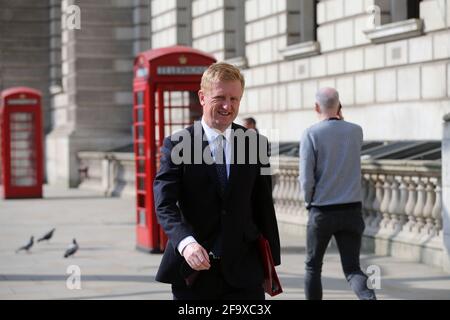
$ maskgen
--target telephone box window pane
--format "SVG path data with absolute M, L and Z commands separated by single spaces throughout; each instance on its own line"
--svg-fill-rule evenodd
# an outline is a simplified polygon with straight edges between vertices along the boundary
M 10 115 L 12 123 L 13 122 L 31 122 L 33 119 L 33 114 L 29 113 L 21 113 L 15 112 Z
M 146 121 L 144 119 L 144 109 L 142 108 L 138 108 L 137 111 L 137 122 L 142 122 Z
M 136 99 L 137 105 L 144 105 L 144 92 L 142 91 L 140 91 L 136 93 Z
M 11 149 L 22 150 L 24 149 L 29 152 L 32 147 L 32 141 L 22 140 L 16 139 L 18 140 L 12 140 L 11 143 Z
M 139 194 L 138 197 L 138 207 L 143 208 L 145 208 L 145 195 Z
M 157 108 L 155 108 L 154 113 L 154 119 L 156 120 L 154 120 L 156 125 L 159 125 L 159 113 Z
M 34 167 L 34 163 L 32 160 L 28 159 L 24 159 L 17 157 L 12 157 L 11 165 L 15 167 L 27 167 L 29 168 Z
M 138 173 L 145 173 L 145 160 L 138 160 Z
M 11 139 L 14 140 L 29 140 L 27 141 L 33 140 L 33 132 L 31 131 L 14 131 L 12 132 L 11 133 Z
M 144 191 L 145 191 L 145 178 L 143 177 L 139 177 L 138 180 L 138 189 Z
M 138 156 L 144 156 L 144 145 L 140 143 L 137 145 L 138 149 Z
M 30 168 L 18 166 L 14 166 L 16 167 L 12 167 L 11 174 L 16 177 L 21 177 L 30 176 L 34 175 L 34 172 L 31 171 Z
M 11 130 L 10 150 L 11 162 L 11 185 L 23 187 L 36 185 L 36 159 L 34 135 L 34 121 L 32 113 L 20 112 L 14 112 L 10 114 Z
M 34 186 L 36 183 L 36 181 L 34 177 L 21 177 L 15 178 L 17 177 L 12 177 L 11 185 L 21 187 Z
M 33 123 L 31 122 L 11 122 L 11 130 L 22 131 L 28 131 L 33 130 Z
M 137 139 L 144 139 L 145 137 L 144 131 L 145 133 L 145 131 L 143 126 L 138 126 L 137 129 Z
M 145 210 L 141 209 L 139 210 L 138 211 L 138 216 L 139 222 L 138 220 L 139 225 L 145 226 L 146 224 L 146 219 Z

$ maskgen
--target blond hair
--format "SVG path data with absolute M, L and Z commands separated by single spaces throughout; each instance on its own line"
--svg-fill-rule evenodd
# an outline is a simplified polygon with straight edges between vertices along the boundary
M 209 90 L 211 86 L 211 83 L 219 81 L 240 81 L 243 91 L 245 86 L 245 80 L 243 76 L 238 68 L 230 64 L 223 62 L 218 62 L 209 66 L 207 70 L 203 74 L 201 81 L 201 90 L 205 91 Z

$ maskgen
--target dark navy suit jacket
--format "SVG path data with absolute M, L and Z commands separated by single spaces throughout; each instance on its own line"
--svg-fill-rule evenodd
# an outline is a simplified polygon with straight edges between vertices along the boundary
M 241 133 L 246 132 L 249 137 L 244 145 L 244 149 L 237 147 L 237 135 L 232 135 L 232 158 L 235 162 L 230 164 L 229 180 L 225 192 L 221 192 L 215 164 L 210 162 L 194 163 L 194 144 L 200 145 L 203 152 L 210 152 L 207 140 L 203 139 L 204 131 L 198 129 L 201 124 L 197 123 L 196 131 L 193 126 L 186 128 L 183 135 L 175 135 L 165 138 L 161 151 L 160 167 L 154 181 L 154 198 L 157 217 L 169 240 L 156 277 L 157 281 L 175 284 L 182 284 L 187 276 L 193 271 L 176 248 L 182 239 L 191 235 L 209 252 L 220 230 L 223 238 L 221 267 L 225 278 L 233 286 L 240 288 L 259 286 L 263 281 L 263 269 L 256 241 L 261 233 L 268 239 L 275 264 L 280 265 L 280 241 L 272 196 L 271 175 L 261 175 L 261 168 L 270 166 L 267 161 L 263 163 L 262 158 L 268 159 L 268 148 L 253 162 L 249 154 L 250 143 L 267 138 L 233 123 L 232 129 Z M 191 149 L 191 154 L 186 159 L 192 160 L 178 163 L 170 158 L 174 147 L 180 155 Z M 238 158 L 245 159 L 244 163 L 237 163 Z M 238 155 L 245 150 L 246 156 Z M 184 135 L 184 139 L 178 138 Z

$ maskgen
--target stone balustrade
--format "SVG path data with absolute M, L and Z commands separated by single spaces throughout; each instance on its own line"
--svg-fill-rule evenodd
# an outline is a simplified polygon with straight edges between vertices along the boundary
M 388 233 L 410 233 L 426 237 L 442 235 L 442 208 L 441 185 L 441 166 L 440 161 L 418 161 L 384 160 L 363 163 L 362 167 L 363 203 L 363 210 L 366 223 L 366 234 L 373 235 L 381 232 Z
M 436 266 L 442 266 L 444 258 L 442 206 L 441 161 L 420 161 L 386 160 L 375 161 L 365 160 L 362 163 L 362 182 L 363 214 L 366 225 L 363 242 L 363 248 L 382 255 L 393 255 Z M 135 195 L 135 171 L 134 154 L 127 153 L 79 152 L 81 184 L 80 188 L 93 189 L 103 192 L 106 196 Z M 275 207 L 280 228 L 284 232 L 294 233 L 305 236 L 308 213 L 305 207 L 298 179 L 298 157 L 280 157 L 272 159 L 276 164 L 273 174 L 273 194 Z
M 441 182 L 441 161 L 369 160 L 364 160 L 362 164 L 362 184 L 363 214 L 366 225 L 363 247 L 370 249 L 379 254 L 393 255 L 438 266 L 442 265 L 443 243 L 442 203 Z M 298 179 L 298 158 L 290 157 L 279 157 L 279 166 L 274 173 L 273 196 L 278 220 L 282 228 L 288 227 L 292 229 L 292 223 L 297 225 L 296 231 L 304 235 L 308 216 L 300 190 Z

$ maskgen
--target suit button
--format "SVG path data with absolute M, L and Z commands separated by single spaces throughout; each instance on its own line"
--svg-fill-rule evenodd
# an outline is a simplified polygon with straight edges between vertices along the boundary
M 227 215 L 227 211 L 224 209 L 222 209 L 221 212 L 222 215 Z

